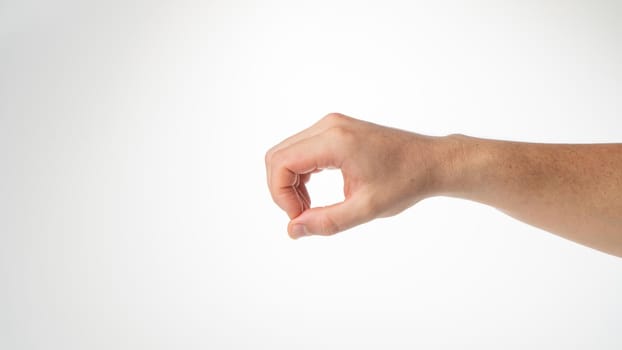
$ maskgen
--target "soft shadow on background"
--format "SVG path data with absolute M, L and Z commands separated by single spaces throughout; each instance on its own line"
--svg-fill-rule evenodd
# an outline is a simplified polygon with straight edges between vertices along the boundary
M 435 136 L 458 132 L 475 136 L 546 142 L 622 142 L 622 79 L 622 6 L 616 1 L 308 1 L 11 1 L 0 4 L 0 343 L 1 349 L 264 349 L 423 348 L 430 349 L 622 349 L 622 260 L 575 244 L 510 219 L 492 208 L 444 197 L 427 200 L 396 217 L 378 220 L 330 238 L 316 237 L 292 241 L 286 235 L 287 218 L 271 201 L 265 182 L 263 155 L 268 148 L 332 111 Z M 313 177 L 312 195 L 321 205 L 340 198 L 338 171 Z

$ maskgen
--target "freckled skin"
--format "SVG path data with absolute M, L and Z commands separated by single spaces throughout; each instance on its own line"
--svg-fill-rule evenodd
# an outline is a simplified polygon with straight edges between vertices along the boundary
M 520 220 L 577 242 L 617 256 L 622 256 L 622 144 L 538 144 L 476 139 L 457 135 L 457 143 L 463 153 L 462 160 L 457 161 L 462 177 L 457 174 L 451 175 L 453 183 L 446 189 L 444 194 L 476 201 L 493 206 Z
M 434 196 L 449 196 L 467 199 L 490 205 L 518 219 L 584 245 L 622 257 L 622 144 L 538 144 L 481 139 L 460 135 L 432 137 L 381 126 L 334 113 L 328 115 L 309 128 L 285 140 L 268 151 L 266 157 L 268 185 L 274 201 L 290 216 L 288 231 L 292 239 L 311 234 L 331 235 L 379 217 L 395 215 L 422 200 Z M 312 208 L 311 199 L 305 185 L 312 173 L 328 167 L 340 168 L 344 178 L 345 201 L 328 207 Z

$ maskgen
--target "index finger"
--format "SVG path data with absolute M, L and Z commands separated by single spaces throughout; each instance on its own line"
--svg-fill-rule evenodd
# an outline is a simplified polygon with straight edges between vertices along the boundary
M 315 136 L 323 132 L 332 127 L 334 127 L 342 123 L 346 120 L 351 118 L 338 113 L 329 113 L 311 126 L 294 135 L 289 137 L 271 148 L 267 152 L 265 158 L 267 177 L 268 183 L 270 183 L 271 175 L 271 169 L 268 165 L 271 161 L 272 157 L 280 150 L 307 138 Z
M 269 187 L 272 197 L 276 204 L 286 212 L 290 218 L 297 217 L 305 208 L 301 206 L 299 195 L 296 190 L 300 180 L 300 175 L 310 173 L 318 169 L 330 167 L 340 167 L 341 163 L 337 148 L 335 147 L 334 140 L 326 133 L 322 133 L 299 141 L 295 143 L 280 149 L 272 157 L 268 166 L 272 175 L 269 181 Z

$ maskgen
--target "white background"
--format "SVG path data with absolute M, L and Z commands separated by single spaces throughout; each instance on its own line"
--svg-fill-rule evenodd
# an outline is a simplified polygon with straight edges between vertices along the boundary
M 318 1 L 0 1 L 0 349 L 416 349 L 622 349 L 622 260 L 567 241 L 514 220 L 489 207 L 456 199 L 430 198 L 396 217 L 378 220 L 333 237 L 314 237 L 293 241 L 286 236 L 287 217 L 271 201 L 265 182 L 263 155 L 268 148 L 332 111 L 433 136 L 460 132 L 481 137 L 548 142 L 620 142 L 622 138 L 622 6 L 616 1 L 472 1 L 468 2 Z M 314 176 L 311 187 L 314 202 L 324 204 L 340 199 L 340 174 L 336 172 Z

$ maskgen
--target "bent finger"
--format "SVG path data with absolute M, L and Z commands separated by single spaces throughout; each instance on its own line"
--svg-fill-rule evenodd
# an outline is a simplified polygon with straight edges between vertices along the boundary
M 338 113 L 330 113 L 309 127 L 294 135 L 287 138 L 267 151 L 265 158 L 267 177 L 268 182 L 270 182 L 271 174 L 271 169 L 270 164 L 273 156 L 276 152 L 300 141 L 320 134 L 330 128 L 342 123 L 346 119 L 351 118 Z
M 274 156 L 270 165 L 272 176 L 269 181 L 269 188 L 274 201 L 284 210 L 285 210 L 290 218 L 296 217 L 301 213 L 300 206 L 296 198 L 292 193 L 297 193 L 299 185 L 304 184 L 301 178 L 304 174 L 309 174 L 318 169 L 329 167 L 340 167 L 342 162 L 339 150 L 334 144 L 334 140 L 330 139 L 329 135 L 321 134 L 300 141 L 278 151 Z

